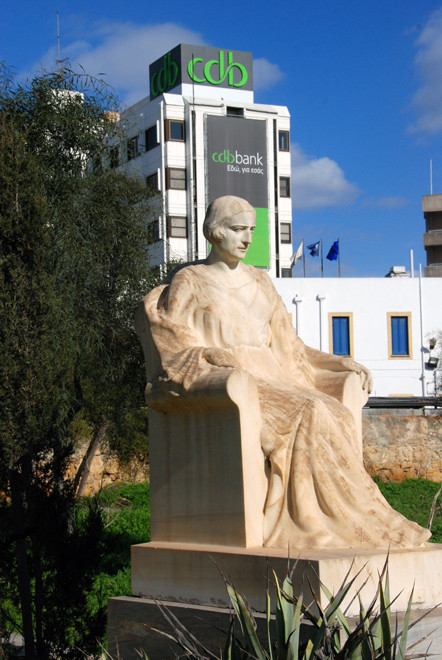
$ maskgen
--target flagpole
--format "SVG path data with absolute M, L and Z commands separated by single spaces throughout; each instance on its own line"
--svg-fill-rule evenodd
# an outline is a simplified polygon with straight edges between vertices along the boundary
M 339 279 L 341 276 L 340 259 L 340 241 L 339 237 L 337 241 L 338 245 L 338 273 Z
M 323 252 L 322 241 L 322 237 L 320 240 L 320 245 L 321 263 L 321 277 L 323 277 Z
M 305 240 L 303 237 L 303 252 L 302 256 L 303 262 L 303 274 L 304 278 L 306 277 L 306 273 L 305 258 Z

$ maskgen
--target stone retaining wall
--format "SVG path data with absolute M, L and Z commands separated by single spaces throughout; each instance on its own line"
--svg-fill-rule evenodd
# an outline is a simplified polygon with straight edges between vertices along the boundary
M 145 461 L 133 459 L 129 465 L 121 465 L 115 456 L 110 456 L 106 450 L 105 443 L 97 452 L 92 460 L 90 473 L 87 482 L 85 496 L 99 492 L 105 486 L 122 481 L 130 483 L 135 483 L 149 480 L 149 467 L 148 460 Z M 78 468 L 88 447 L 88 442 L 84 442 L 79 445 L 75 451 L 68 476 L 74 476 Z
M 442 411 L 417 410 L 363 409 L 363 420 L 364 463 L 367 470 L 372 476 L 377 476 L 383 481 L 393 481 L 397 482 L 410 478 L 424 478 L 435 481 L 442 481 Z M 108 456 L 104 450 L 97 453 L 92 463 L 92 467 L 85 494 L 95 493 L 105 486 L 118 481 L 138 482 L 148 480 L 149 476 L 149 467 L 147 462 L 135 461 L 129 466 L 121 466 L 116 459 Z M 78 466 L 87 447 L 87 443 L 78 450 L 73 469 Z
M 383 481 L 392 481 L 397 482 L 410 478 L 423 478 L 435 481 L 442 481 L 442 410 L 417 410 L 363 409 L 363 420 L 364 463 L 367 470 L 372 476 L 377 476 Z

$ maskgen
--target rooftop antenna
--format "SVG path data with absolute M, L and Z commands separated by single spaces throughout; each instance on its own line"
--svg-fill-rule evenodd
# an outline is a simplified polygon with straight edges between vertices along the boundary
M 432 166 L 432 159 L 430 159 L 430 193 L 432 196 L 433 192 L 433 183 Z
M 60 40 L 59 19 L 59 12 L 57 9 L 57 51 L 58 57 L 57 61 L 58 67 L 58 73 L 61 74 L 61 69 L 60 62 L 61 64 L 60 53 Z

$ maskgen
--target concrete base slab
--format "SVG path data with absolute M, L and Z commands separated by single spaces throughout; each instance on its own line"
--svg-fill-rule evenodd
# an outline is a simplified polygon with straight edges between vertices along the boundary
M 122 660 L 140 660 L 140 651 L 144 651 L 150 660 L 164 660 L 184 655 L 183 650 L 170 639 L 151 629 L 153 628 L 172 634 L 172 629 L 165 619 L 156 601 L 131 597 L 109 598 L 108 607 L 108 648 L 111 658 Z M 167 608 L 168 614 L 173 614 L 202 645 L 213 653 L 219 655 L 225 643 L 231 620 L 231 611 L 226 608 L 207 607 L 166 602 L 160 604 Z M 257 613 L 255 617 L 258 634 L 262 642 L 266 646 L 267 630 L 265 615 Z M 307 640 L 309 626 L 303 626 L 300 634 Z M 236 633 L 240 633 L 239 625 L 235 624 Z M 272 636 L 274 637 L 274 622 L 272 622 Z
M 442 660 L 442 608 L 438 608 L 427 613 L 425 617 L 409 630 L 407 641 L 407 647 L 413 646 L 413 650 L 414 654 L 422 653 L 422 657 L 427 657 L 423 654 L 428 653 L 428 657 L 433 660 Z M 416 611 L 411 613 L 410 622 L 412 623 L 422 616 L 422 611 Z M 403 617 L 399 617 L 398 622 L 399 630 L 402 630 L 403 621 Z
M 112 659 L 131 660 L 139 660 L 143 655 L 139 652 L 144 651 L 150 660 L 163 660 L 176 657 L 181 652 L 180 647 L 171 640 L 150 629 L 155 628 L 170 634 L 172 631 L 163 616 L 157 602 L 148 599 L 128 597 L 109 598 L 108 605 L 108 651 Z M 198 639 L 209 647 L 212 652 L 218 652 L 223 645 L 224 636 L 222 631 L 227 631 L 229 627 L 229 611 L 218 608 L 203 608 L 193 605 L 186 605 L 167 602 L 161 603 L 179 619 L 182 624 Z
M 182 649 L 170 639 L 151 629 L 154 628 L 169 633 L 173 632 L 162 614 L 157 602 L 147 599 L 130 597 L 109 598 L 108 609 L 108 651 L 111 658 L 117 660 L 140 660 L 144 652 L 150 660 L 163 660 L 174 658 L 183 653 Z M 230 622 L 230 611 L 224 608 L 206 607 L 166 602 L 161 603 L 195 636 L 197 640 L 216 655 L 224 645 Z M 442 608 L 430 612 L 409 631 L 407 644 L 408 648 L 416 644 L 413 649 L 415 653 L 429 652 L 434 660 L 442 660 Z M 265 615 L 257 613 L 255 617 L 259 637 L 267 649 L 267 633 Z M 307 641 L 311 627 L 307 624 L 301 627 L 301 641 Z M 411 623 L 422 616 L 423 610 L 417 610 L 411 613 Z M 397 617 L 398 632 L 402 630 L 404 618 L 400 613 Z M 392 629 L 395 630 L 397 616 L 392 616 Z M 275 639 L 274 620 L 272 626 L 272 638 Z M 357 625 L 358 619 L 349 624 Z M 235 632 L 240 633 L 238 624 Z
M 244 548 L 159 542 L 152 542 L 132 547 L 132 595 L 156 600 L 216 607 L 229 607 L 229 602 L 221 571 L 246 598 L 251 608 L 258 612 L 265 612 L 265 596 L 268 580 L 272 581 L 271 570 L 275 571 L 279 578 L 283 579 L 287 572 L 297 562 L 292 577 L 296 593 L 303 593 L 308 603 L 312 600 L 308 578 L 317 596 L 323 604 L 328 601 L 321 591 L 320 583 L 324 584 L 332 593 L 336 593 L 348 573 L 349 578 L 356 576 L 353 589 L 344 604 L 350 617 L 359 614 L 359 605 L 355 595 L 360 589 L 363 604 L 369 605 L 376 592 L 379 577 L 386 560 L 387 552 L 368 550 L 364 551 L 338 550 L 301 552 L 259 547 L 255 548 Z M 414 586 L 413 609 L 427 609 L 442 604 L 442 545 L 430 544 L 428 546 L 412 550 L 390 550 L 388 562 L 391 596 L 398 596 L 391 610 L 400 612 L 406 609 L 411 591 Z

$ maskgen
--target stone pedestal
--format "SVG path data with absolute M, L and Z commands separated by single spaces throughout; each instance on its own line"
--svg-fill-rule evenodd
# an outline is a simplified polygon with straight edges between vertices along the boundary
M 132 649 L 144 648 L 152 660 L 173 656 L 172 652 L 165 655 L 164 640 L 147 629 L 145 624 L 168 629 L 155 602 L 170 603 L 178 617 L 193 630 L 204 635 L 201 640 L 218 648 L 220 636 L 210 624 L 228 630 L 229 602 L 221 572 L 233 583 L 238 592 L 244 595 L 251 608 L 258 613 L 265 613 L 265 595 L 269 579 L 272 593 L 272 568 L 281 580 L 295 564 L 292 576 L 295 592 L 304 594 L 304 601 L 312 601 L 309 581 L 322 604 L 328 602 L 320 588 L 321 581 L 333 594 L 337 592 L 343 581 L 357 575 L 354 585 L 343 607 L 349 616 L 356 616 L 359 611 L 358 599 L 353 600 L 356 593 L 360 590 L 362 602 L 367 606 L 375 595 L 379 577 L 386 559 L 386 552 L 378 551 L 316 551 L 300 552 L 258 547 L 254 548 L 242 548 L 223 546 L 154 542 L 132 546 L 132 597 L 109 600 L 109 650 L 114 655 L 118 646 L 122 660 L 133 658 Z M 394 613 L 406 610 L 411 591 L 414 585 L 413 609 L 428 609 L 442 602 L 442 545 L 431 544 L 427 547 L 414 550 L 392 550 L 388 559 L 391 597 L 398 597 L 391 608 Z M 167 640 L 167 649 L 171 649 L 171 643 Z M 206 621 L 202 627 L 197 622 Z

